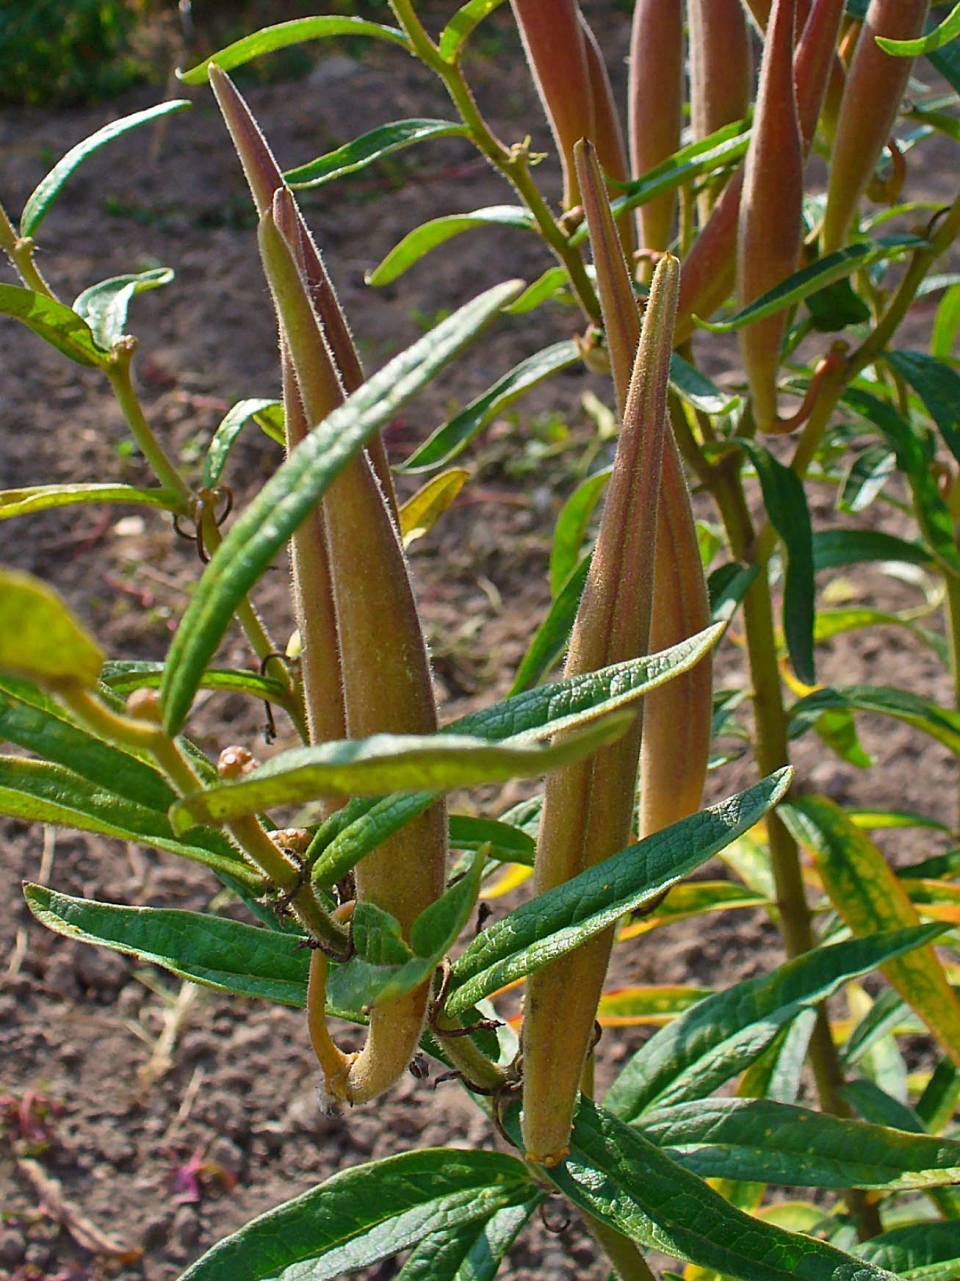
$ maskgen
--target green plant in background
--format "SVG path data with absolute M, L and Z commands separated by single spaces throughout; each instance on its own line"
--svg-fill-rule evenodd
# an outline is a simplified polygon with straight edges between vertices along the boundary
M 5 3 L 0 6 L 0 102 L 32 105 L 82 102 L 119 92 L 144 75 L 144 67 L 129 51 L 129 40 L 142 8 L 136 0 L 31 0 L 30 4 Z
M 960 552 L 955 532 L 960 468 L 959 277 L 931 274 L 960 235 L 960 197 L 936 212 L 900 199 L 908 152 L 936 133 L 958 140 L 960 7 L 930 31 L 926 3 L 754 0 L 718 25 L 709 5 L 638 1 L 633 8 L 627 147 L 602 58 L 576 0 L 511 0 L 563 168 L 564 207 L 555 211 L 534 181 L 529 144 L 498 139 L 470 94 L 462 53 L 499 0 L 468 0 L 432 35 L 411 0 L 390 0 L 396 27 L 335 13 L 278 25 L 237 42 L 183 78 L 212 85 L 252 191 L 262 263 L 279 320 L 283 401 L 241 400 L 220 424 L 196 478 L 163 451 L 134 393 L 126 307 L 137 292 L 169 283 L 164 268 L 94 284 L 67 307 L 34 263 L 35 238 L 46 211 L 78 163 L 119 132 L 186 104 L 170 103 L 110 125 L 62 159 L 0 238 L 22 284 L 0 286 L 0 309 L 109 381 L 157 486 L 45 485 L 0 494 L 0 517 L 87 501 L 154 505 L 193 525 L 207 564 L 162 665 L 112 661 L 42 582 L 7 572 L 0 601 L 0 733 L 15 749 L 0 759 L 3 812 L 145 842 L 206 865 L 250 907 L 251 921 L 75 900 L 37 885 L 25 889 L 32 912 L 54 930 L 139 956 L 200 982 L 305 1008 L 328 1106 L 377 1098 L 423 1053 L 441 1061 L 486 1108 L 515 1153 L 421 1149 L 346 1171 L 246 1226 L 188 1269 L 190 1279 L 339 1276 L 407 1251 L 401 1277 L 489 1278 L 546 1196 L 559 1190 L 576 1206 L 619 1277 L 649 1278 L 651 1249 L 679 1260 L 688 1278 L 960 1277 L 960 1145 L 951 1120 L 960 1092 L 960 1007 L 952 984 L 957 860 L 951 853 L 894 869 L 870 837 L 871 829 L 946 828 L 927 814 L 850 811 L 791 782 L 790 743 L 813 729 L 827 751 L 863 766 L 856 713 L 899 718 L 960 755 Z M 580 359 L 611 373 L 619 440 L 614 466 L 585 475 L 559 515 L 551 560 L 553 600 L 504 701 L 440 727 L 404 545 L 438 520 L 470 475 L 448 464 L 524 391 Z M 536 234 L 553 259 L 535 282 L 506 281 L 450 313 L 369 379 L 294 195 L 436 137 L 467 137 L 505 178 L 515 203 L 435 219 L 411 231 L 369 277 L 388 284 L 438 246 L 481 225 Z M 311 38 L 382 39 L 434 71 L 451 97 L 451 120 L 397 120 L 283 175 L 228 71 Z M 787 960 L 772 972 L 709 995 L 691 987 L 603 993 L 609 951 L 680 917 L 749 904 L 765 906 L 780 928 Z M 557 300 L 580 307 L 585 333 L 528 357 L 416 447 L 402 470 L 432 475 L 400 506 L 379 429 L 504 311 L 516 318 Z M 845 631 L 904 624 L 947 661 L 957 705 L 939 707 L 918 689 L 816 684 L 817 644 Z M 185 736 L 200 688 L 240 690 L 286 713 L 303 743 L 262 763 L 228 742 L 214 765 Z M 910 613 L 825 608 L 814 573 L 865 562 L 921 567 L 946 636 Z M 229 450 L 251 420 L 286 445 L 286 460 L 227 528 Z M 655 1016 L 668 1021 L 625 1065 L 602 1100 L 594 1098 L 595 1019 Z M 713 728 L 750 741 L 760 781 L 728 801 L 700 810 Z M 444 796 L 461 787 L 545 775 L 543 798 L 485 820 L 451 812 Z M 289 544 L 297 634 L 280 648 L 253 606 L 259 579 Z M 533 873 L 533 896 L 467 942 L 459 942 L 491 867 Z M 748 696 L 711 688 L 710 653 L 732 618 L 743 636 Z M 699 368 L 710 333 L 739 335 L 742 395 L 723 391 Z M 941 293 L 927 348 L 904 348 L 897 333 L 915 298 Z M 894 536 L 857 517 L 897 496 L 909 491 L 915 536 Z M 211 666 L 232 618 L 246 630 L 260 673 Z M 809 480 L 836 487 L 838 520 L 814 529 L 806 494 Z M 897 1035 L 927 1032 L 933 1067 L 908 1079 Z M 497 1017 L 497 993 L 527 981 L 520 1041 Z M 344 1055 L 326 1025 L 330 1015 L 367 1025 L 363 1050 Z M 313 806 L 310 827 L 279 830 L 269 814 L 287 805 Z M 695 524 L 686 479 L 714 502 L 713 524 Z M 681 883 L 718 853 L 733 879 Z M 902 1065 L 899 1094 L 873 1066 L 877 1047 Z M 799 1104 L 804 1063 L 811 1064 L 820 1110 Z M 692 137 L 682 135 L 684 65 L 691 67 Z M 856 1020 L 838 1023 L 826 1001 L 846 991 Z M 762 44 L 755 88 L 748 64 L 748 19 Z M 813 150 L 828 162 L 825 192 L 806 176 Z M 873 1001 L 856 980 L 880 968 L 888 984 Z M 941 97 L 924 88 L 926 58 L 950 86 Z M 881 218 L 867 213 L 866 191 L 893 204 Z M 777 1186 L 809 1190 L 786 1203 Z M 563 677 L 543 682 L 566 651 Z

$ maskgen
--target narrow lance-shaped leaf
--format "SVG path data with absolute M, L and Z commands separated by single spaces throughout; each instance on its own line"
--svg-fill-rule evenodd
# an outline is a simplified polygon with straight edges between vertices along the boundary
M 260 928 L 213 915 L 166 909 L 135 908 L 70 897 L 39 885 L 27 884 L 23 890 L 29 910 L 45 927 L 77 941 L 105 946 L 162 967 L 180 977 L 238 995 L 261 998 L 300 1008 L 305 1005 L 309 954 L 298 935 Z
M 825 946 L 784 964 L 768 975 L 741 982 L 734 987 L 710 997 L 657 1033 L 628 1063 L 609 1090 L 604 1104 L 627 1122 L 639 1121 L 647 1110 L 706 1096 L 758 1059 L 784 1027 L 802 1011 L 819 1004 L 850 979 L 869 972 L 885 962 L 929 941 L 943 931 L 940 926 L 921 926 Z
M 400 405 L 426 383 L 494 317 L 502 304 L 520 291 L 516 282 L 507 282 L 472 300 L 373 376 L 300 445 L 231 528 L 207 568 L 181 622 L 169 654 L 162 693 L 168 731 L 176 732 L 183 722 L 205 666 L 213 654 L 238 603 L 334 479 L 362 447 L 365 440 L 394 416 Z
M 75 311 L 61 303 L 28 289 L 0 283 L 0 314 L 9 315 L 19 320 L 67 357 L 84 367 L 105 368 L 108 357 L 97 345 L 90 327 Z
M 104 652 L 53 590 L 37 578 L 17 571 L 1 570 L 0 575 L 0 672 L 22 675 L 49 689 L 91 687 L 95 684 L 104 660 Z
M 765 448 L 748 440 L 737 440 L 755 466 L 763 493 L 765 509 L 772 524 L 783 541 L 787 559 L 784 589 L 784 630 L 792 663 L 799 679 L 810 686 L 815 683 L 813 632 L 815 612 L 815 589 L 812 546 L 812 529 L 804 489 L 795 473 L 776 460 Z
M 269 53 L 313 39 L 337 37 L 368 36 L 382 39 L 405 48 L 408 44 L 405 34 L 400 30 L 355 17 L 321 16 L 293 20 L 264 28 L 218 51 L 209 59 L 178 75 L 184 83 L 195 85 L 205 83 L 210 60 L 226 71 Z
M 645 1114 L 641 1132 L 681 1165 L 702 1177 L 824 1188 L 862 1187 L 889 1191 L 944 1186 L 960 1180 L 960 1142 L 818 1113 L 810 1109 L 765 1099 L 736 1098 L 696 1100 Z
M 257 415 L 274 408 L 282 408 L 281 403 L 273 399 L 246 399 L 238 402 L 227 413 L 218 426 L 208 448 L 203 471 L 203 483 L 205 487 L 212 488 L 217 485 L 225 467 L 230 452 L 245 424 Z
M 250 1221 L 241 1230 L 217 1244 L 183 1274 L 183 1281 L 217 1281 L 227 1275 L 237 1281 L 263 1281 L 307 1272 L 312 1281 L 334 1281 L 416 1245 L 428 1234 L 486 1220 L 506 1207 L 526 1204 L 537 1191 L 525 1167 L 516 1157 L 489 1152 L 427 1148 L 338 1172 L 320 1186 Z
M 87 484 L 64 484 L 33 486 L 0 492 L 0 520 L 57 507 L 86 504 L 133 505 L 175 511 L 181 507 L 182 501 L 178 494 L 161 488 L 143 489 L 127 485 L 103 483 Z
M 534 228 L 533 216 L 522 206 L 492 206 L 464 214 L 447 215 L 424 223 L 406 235 L 376 268 L 367 273 L 366 282 L 373 286 L 382 286 L 391 283 L 429 252 L 452 238 L 477 227 L 500 226 L 528 229 Z
M 456 62 L 465 42 L 478 24 L 501 4 L 504 0 L 467 0 L 447 22 L 440 36 L 438 46 L 441 57 L 448 62 Z
M 469 129 L 465 125 L 447 121 L 431 119 L 410 119 L 384 125 L 308 163 L 284 173 L 285 181 L 294 189 L 313 188 L 365 167 L 386 156 L 429 139 L 454 136 L 468 137 Z
M 494 383 L 489 389 L 442 425 L 400 465 L 399 471 L 414 472 L 446 464 L 459 454 L 483 429 L 529 391 L 554 373 L 570 367 L 581 360 L 576 344 L 568 340 L 544 349 L 525 359 Z M 511 311 L 509 304 L 504 310 Z
M 851 686 L 838 688 L 826 687 L 816 690 L 794 704 L 790 711 L 790 719 L 796 727 L 805 726 L 828 710 L 855 710 L 893 717 L 922 731 L 940 742 L 956 755 L 960 755 L 960 713 L 948 708 L 944 708 L 910 691 L 887 686 Z
M 955 1220 L 948 1222 L 932 1221 L 893 1229 L 865 1242 L 858 1243 L 851 1248 L 855 1254 L 876 1266 L 884 1268 L 906 1281 L 953 1281 L 960 1273 L 960 1222 Z
M 578 1108 L 570 1155 L 565 1164 L 545 1174 L 574 1203 L 638 1243 L 744 1281 L 832 1281 L 894 1281 L 892 1274 L 867 1264 L 812 1236 L 790 1233 L 735 1209 L 725 1198 L 671 1160 L 635 1130 L 583 1097 Z M 515 1118 L 506 1117 L 507 1129 L 516 1129 Z
M 33 237 L 64 185 L 84 160 L 107 143 L 133 129 L 191 106 L 188 100 L 168 101 L 111 122 L 69 150 L 42 180 L 28 198 L 23 210 L 20 223 L 20 234 L 25 237 Z
M 954 458 L 960 461 L 960 375 L 948 364 L 922 352 L 910 351 L 891 351 L 885 356 L 888 362 L 917 392 L 940 431 L 942 437 Z
M 282 752 L 239 781 L 186 796 L 176 803 L 171 814 L 177 830 L 184 831 L 197 823 L 227 822 L 244 814 L 253 814 L 280 804 L 302 804 L 324 795 L 386 795 L 403 790 L 428 789 L 434 793 L 502 782 L 517 777 L 532 777 L 589 754 L 620 736 L 632 720 L 632 713 L 616 713 L 550 746 L 490 742 L 458 735 L 410 736 L 383 734 L 361 740 L 334 742 Z
M 582 945 L 583 941 L 610 927 L 620 916 L 656 896 L 703 863 L 749 828 L 785 794 L 791 779 L 790 771 L 781 771 L 747 791 L 692 816 L 618 853 L 520 907 L 483 931 L 454 962 L 446 1010 L 458 1016 L 488 994 Z
M 786 809 L 785 818 L 798 838 L 812 849 L 832 903 L 852 930 L 860 936 L 879 930 L 912 925 L 920 920 L 903 887 L 876 846 L 834 803 L 820 796 L 800 797 Z M 883 965 L 885 975 L 907 1003 L 915 1010 L 953 1062 L 960 1067 L 960 1004 L 932 947 L 927 947 Z
M 461 468 L 451 468 L 437 475 L 427 482 L 401 506 L 399 513 L 400 529 L 404 549 L 409 548 L 410 544 L 429 533 L 452 504 L 470 476 L 469 472 Z

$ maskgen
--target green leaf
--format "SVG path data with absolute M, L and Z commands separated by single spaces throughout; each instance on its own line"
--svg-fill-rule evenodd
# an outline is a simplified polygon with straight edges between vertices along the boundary
M 751 585 L 761 571 L 759 566 L 755 564 L 744 565 L 739 562 L 729 562 L 712 571 L 707 580 L 708 594 L 711 616 L 714 620 L 728 622 L 742 602 Z
M 408 233 L 376 268 L 366 274 L 366 282 L 372 286 L 382 286 L 392 282 L 433 249 L 454 237 L 477 227 L 498 226 L 530 230 L 536 226 L 533 217 L 525 207 L 500 205 L 483 208 L 468 214 L 454 214 L 431 220 Z
M 949 647 L 942 634 L 919 626 L 908 618 L 861 606 L 840 610 L 822 610 L 817 613 L 815 625 L 815 639 L 818 643 L 838 635 L 874 626 L 891 625 L 904 627 L 925 644 L 931 647 L 945 665 L 949 666 Z
M 19 320 L 67 357 L 83 366 L 104 369 L 107 355 L 99 350 L 89 327 L 72 309 L 46 296 L 18 286 L 0 284 L 0 314 L 9 315 Z
M 820 332 L 840 332 L 849 325 L 860 324 L 870 320 L 871 314 L 869 307 L 854 291 L 848 278 L 844 278 L 806 297 L 806 302 L 816 329 Z
M 581 359 L 573 341 L 565 341 L 544 349 L 527 358 L 507 373 L 485 392 L 432 433 L 398 469 L 403 472 L 415 472 L 447 464 L 461 452 L 486 426 L 534 387 L 559 370 L 569 367 Z
M 803 484 L 793 471 L 779 462 L 764 448 L 754 442 L 737 438 L 737 442 L 753 463 L 761 484 L 765 509 L 786 550 L 786 564 L 783 607 L 784 631 L 792 664 L 799 679 L 808 686 L 816 682 L 813 637 L 815 610 L 815 588 L 811 522 Z
M 951 357 L 955 349 L 958 333 L 960 333 L 960 283 L 953 285 L 946 291 L 937 308 L 931 335 L 930 354 L 940 360 Z
M 305 1007 L 310 954 L 296 935 L 260 928 L 214 915 L 167 909 L 126 907 L 67 896 L 38 885 L 28 884 L 24 888 L 25 901 L 36 919 L 48 928 L 73 940 L 101 945 L 161 967 L 183 978 L 241 996 L 261 998 L 299 1008 Z
M 328 487 L 375 431 L 391 420 L 402 403 L 419 390 L 493 319 L 501 306 L 518 292 L 518 283 L 508 282 L 485 292 L 467 304 L 375 374 L 308 435 L 273 476 L 233 525 L 205 570 L 171 645 L 161 690 L 167 732 L 179 732 L 205 668 L 221 640 L 236 607 Z
M 724 126 L 710 135 L 687 145 L 666 160 L 632 182 L 617 185 L 625 194 L 612 202 L 612 212 L 617 219 L 625 212 L 673 190 L 694 178 L 731 166 L 745 154 L 749 143 L 749 128 L 741 120 Z M 579 244 L 586 239 L 587 229 L 583 224 L 571 237 L 571 244 Z
M 364 168 L 383 157 L 423 141 L 435 138 L 454 136 L 468 137 L 470 132 L 465 124 L 433 119 L 408 119 L 381 126 L 306 164 L 285 172 L 284 177 L 289 186 L 295 189 L 314 188 L 347 174 Z
M 564 731 L 576 730 L 597 717 L 628 706 L 643 693 L 664 683 L 673 674 L 690 669 L 719 637 L 722 628 L 714 627 L 666 651 L 530 690 L 485 709 L 473 712 L 444 727 L 441 733 L 470 734 L 496 743 L 511 738 L 516 742 L 537 742 Z M 372 802 L 358 798 L 330 817 L 320 829 L 308 854 L 308 863 L 316 859 L 314 878 L 321 884 L 333 884 L 363 856 L 414 817 L 428 808 L 437 798 L 435 793 L 421 792 Z
M 815 531 L 813 535 L 814 572 L 867 562 L 888 561 L 929 566 L 932 560 L 929 551 L 922 545 L 879 530 L 834 528 L 829 530 Z
M 919 918 L 903 887 L 876 846 L 834 803 L 821 796 L 806 796 L 791 802 L 782 813 L 794 836 L 812 851 L 831 901 L 856 936 L 865 936 L 884 929 L 909 926 Z M 952 1060 L 960 1066 L 960 1004 L 931 945 L 884 963 L 884 975 L 921 1019 Z
M 258 1217 L 215 1246 L 183 1274 L 182 1281 L 287 1281 L 309 1277 L 309 1281 L 338 1281 L 346 1274 L 413 1247 L 432 1232 L 457 1230 L 467 1224 L 487 1222 L 498 1211 L 528 1203 L 537 1191 L 524 1164 L 514 1157 L 491 1152 L 428 1148 L 340 1171 L 320 1186 Z
M 485 846 L 490 859 L 504 862 L 519 863 L 525 866 L 534 866 L 535 841 L 528 833 L 505 822 L 454 814 L 449 817 L 449 838 L 451 847 L 456 850 L 473 850 Z
M 550 580 L 552 596 L 557 597 L 572 574 L 581 558 L 583 543 L 595 508 L 605 491 L 612 472 L 612 466 L 608 466 L 581 481 L 562 507 L 555 525 L 550 561 Z
M 536 632 L 520 665 L 510 689 L 511 696 L 522 693 L 534 685 L 559 661 L 567 646 L 592 559 L 592 552 L 584 556 L 571 572 L 554 600 L 546 617 Z
M 382 921 L 374 923 L 372 928 L 365 928 L 365 916 L 369 914 L 372 904 L 358 901 L 353 920 L 353 938 L 356 954 L 346 963 L 335 968 L 328 978 L 327 991 L 332 1004 L 344 1008 L 366 1010 L 394 999 L 421 986 L 431 976 L 457 939 L 469 920 L 478 896 L 484 856 L 480 853 L 474 856 L 470 869 L 416 919 L 412 927 L 410 949 L 404 944 L 398 924 L 390 918 L 394 932 L 386 931 Z M 394 944 L 392 950 L 384 948 L 384 939 Z M 375 910 L 381 918 L 387 914 Z
M 137 274 L 127 274 L 105 280 L 83 291 L 75 300 L 72 308 L 89 326 L 98 347 L 108 353 L 124 334 L 130 301 L 136 294 L 168 284 L 174 279 L 174 272 L 168 268 L 160 267 Z
M 29 822 L 44 822 L 97 833 L 171 852 L 237 878 L 247 885 L 261 888 L 263 879 L 218 832 L 197 830 L 184 839 L 175 838 L 165 815 L 125 798 L 58 765 L 43 761 L 0 755 L 0 813 Z
M 68 609 L 62 599 L 46 584 L 30 575 L 12 570 L 0 570 L 0 675 L 11 673 L 26 677 L 47 688 L 94 687 L 105 658 L 100 646 Z
M 953 518 L 938 490 L 924 446 L 909 423 L 893 406 L 860 387 L 853 387 L 845 392 L 841 401 L 876 427 L 895 452 L 899 468 L 906 474 L 913 496 L 913 504 L 920 527 L 935 557 L 952 572 L 960 575 L 960 557 L 953 536 Z
M 41 181 L 29 197 L 24 207 L 20 223 L 20 234 L 24 237 L 32 237 L 68 179 L 85 159 L 110 141 L 141 125 L 191 106 L 187 100 L 170 100 L 111 122 L 69 150 Z
M 892 1191 L 943 1186 L 960 1180 L 960 1142 L 822 1114 L 803 1107 L 764 1099 L 699 1099 L 644 1115 L 641 1132 L 685 1168 L 704 1178 L 725 1178 L 793 1186 L 840 1189 L 854 1187 Z
M 766 976 L 749 979 L 702 1002 L 660 1031 L 631 1059 L 608 1091 L 604 1105 L 627 1122 L 637 1121 L 652 1107 L 662 1108 L 707 1095 L 755 1061 L 798 1014 L 828 998 L 850 979 L 866 974 L 888 960 L 925 943 L 939 934 L 939 926 L 920 926 L 825 946 L 785 963 Z
M 912 351 L 891 351 L 886 353 L 886 359 L 896 372 L 908 382 L 919 395 L 938 428 L 944 441 L 956 460 L 960 460 L 960 375 L 948 364 L 922 352 Z
M 228 71 L 266 54 L 313 39 L 343 36 L 367 36 L 380 38 L 404 48 L 410 48 L 407 39 L 402 31 L 359 18 L 330 16 L 321 16 L 292 20 L 264 28 L 227 46 L 187 71 L 177 73 L 184 83 L 195 85 L 207 83 L 207 65 L 211 60 L 224 70 Z
M 179 509 L 182 501 L 177 493 L 160 488 L 144 489 L 126 485 L 104 483 L 35 485 L 34 486 L 0 492 L 0 520 L 57 507 L 84 504 L 123 504 L 158 508 L 171 511 Z
M 163 776 L 149 764 L 95 737 L 74 723 L 62 707 L 44 694 L 41 690 L 24 682 L 0 678 L 0 739 L 29 751 L 46 761 L 63 767 L 133 802 L 165 815 L 175 795 Z
M 697 325 L 712 332 L 732 332 L 805 299 L 835 282 L 878 262 L 895 261 L 904 255 L 927 246 L 928 242 L 920 237 L 906 235 L 856 243 L 827 255 L 788 277 L 725 322 L 710 322 L 697 317 Z
M 852 1249 L 857 1256 L 878 1267 L 884 1268 L 906 1281 L 956 1281 L 960 1276 L 960 1221 L 942 1222 L 932 1221 L 893 1229 L 865 1242 L 855 1244 Z
M 170 810 L 174 828 L 181 833 L 197 823 L 217 824 L 265 811 L 277 805 L 304 804 L 326 796 L 389 795 L 396 792 L 428 789 L 435 794 L 541 775 L 585 757 L 622 735 L 634 718 L 627 710 L 605 718 L 550 745 L 515 743 L 508 739 L 498 743 L 466 735 L 440 734 L 427 736 L 378 734 L 362 740 L 343 740 L 283 751 L 239 780 L 182 797 Z
M 868 508 L 882 491 L 895 468 L 895 454 L 884 445 L 874 443 L 858 453 L 851 464 L 843 481 L 836 505 L 839 511 L 855 514 Z
M 850 686 L 841 688 L 824 687 L 796 702 L 790 710 L 789 715 L 793 732 L 799 734 L 824 711 L 830 709 L 845 709 L 889 716 L 917 728 L 940 742 L 956 755 L 960 755 L 960 713 L 939 706 L 909 691 L 886 686 Z
M 520 315 L 535 309 L 559 295 L 568 294 L 569 278 L 564 267 L 558 265 L 545 270 L 541 276 L 525 289 L 515 301 L 504 308 L 506 313 L 512 315 Z
M 246 423 L 265 410 L 278 407 L 282 408 L 281 402 L 271 399 L 246 399 L 240 401 L 231 408 L 220 422 L 211 440 L 204 463 L 202 482 L 205 488 L 214 488 L 219 481 L 231 450 Z
M 414 1250 L 396 1275 L 397 1281 L 492 1281 L 510 1247 L 543 1199 L 543 1194 L 539 1193 L 524 1204 L 500 1210 L 487 1221 L 454 1229 L 444 1229 L 425 1238 Z
M 504 0 L 468 0 L 449 20 L 441 33 L 438 45 L 440 56 L 449 63 L 457 62 L 464 43 L 478 24 L 501 4 Z
M 875 35 L 876 44 L 887 53 L 896 56 L 915 56 L 929 53 L 941 48 L 960 35 L 960 4 L 957 4 L 934 30 L 923 36 L 913 39 L 895 39 Z
M 955 92 L 960 93 L 960 45 L 956 42 L 951 42 L 950 44 L 936 51 L 932 51 L 926 55 L 930 63 L 944 78 L 948 82 Z
M 811 1236 L 790 1233 L 738 1210 L 694 1175 L 683 1169 L 635 1130 L 582 1096 L 572 1134 L 570 1155 L 564 1164 L 542 1172 L 574 1203 L 640 1244 L 744 1281 L 894 1281 L 892 1275 L 881 1270 L 861 1271 L 870 1266 Z
M 569 952 L 616 921 L 623 913 L 637 909 L 700 865 L 751 826 L 782 798 L 790 783 L 791 773 L 785 769 L 738 795 L 679 822 L 604 861 L 520 907 L 485 929 L 454 962 L 446 1010 L 452 1015 L 459 1014 L 504 985 Z
M 723 391 L 701 371 L 689 363 L 676 353 L 672 353 L 670 365 L 670 385 L 682 399 L 701 412 L 714 416 L 724 416 L 740 406 L 741 398 Z
M 437 522 L 453 503 L 470 476 L 469 472 L 461 468 L 450 468 L 430 479 L 414 494 L 402 504 L 399 513 L 400 531 L 404 549 L 431 531 Z
M 240 693 L 286 707 L 289 700 L 288 691 L 280 682 L 247 670 L 206 669 L 201 682 L 201 688 Z M 137 689 L 160 687 L 165 664 L 145 661 L 106 662 L 101 675 L 102 681 L 119 695 L 125 696 Z

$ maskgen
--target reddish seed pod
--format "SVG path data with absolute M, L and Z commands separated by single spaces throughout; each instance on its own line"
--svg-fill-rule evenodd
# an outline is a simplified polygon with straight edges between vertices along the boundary
M 831 162 L 822 236 L 822 251 L 827 253 L 842 247 L 855 212 L 893 127 L 914 60 L 886 53 L 876 42 L 877 36 L 899 39 L 911 39 L 921 35 L 929 7 L 929 0 L 871 0 L 851 61 L 841 101 Z
M 628 105 L 631 171 L 636 178 L 665 160 L 679 148 L 683 111 L 684 53 L 682 0 L 637 0 L 634 10 L 631 36 Z M 677 198 L 675 190 L 649 201 L 636 210 L 640 249 L 656 253 L 666 250 L 672 240 Z
M 797 267 L 802 235 L 803 155 L 793 74 L 793 55 L 796 0 L 773 0 L 762 61 L 753 131 L 746 159 L 738 231 L 737 262 L 737 298 L 739 307 L 745 307 L 791 274 Z M 772 430 L 777 420 L 776 382 L 787 315 L 785 310 L 749 325 L 739 331 L 741 355 L 749 383 L 754 417 L 762 431 Z
M 577 0 L 510 0 L 532 74 L 558 148 L 564 175 L 563 208 L 571 208 L 580 203 L 573 152 L 574 144 L 581 138 L 594 138 L 596 133 L 593 94 L 581 16 Z
M 752 99 L 753 72 L 750 36 L 741 0 L 689 0 L 688 8 L 690 41 L 690 102 L 692 133 L 695 140 L 702 139 L 729 123 L 745 118 Z M 709 215 L 719 189 L 712 184 L 701 194 L 698 204 L 702 223 Z

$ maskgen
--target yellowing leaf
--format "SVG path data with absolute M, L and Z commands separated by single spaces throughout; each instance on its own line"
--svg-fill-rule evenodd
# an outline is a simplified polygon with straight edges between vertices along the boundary
M 21 572 L 2 570 L 0 574 L 0 670 L 28 677 L 47 688 L 90 687 L 97 682 L 104 660 L 104 654 L 97 642 L 90 636 L 56 593 L 40 580 Z
M 919 924 L 919 915 L 903 884 L 893 873 L 878 848 L 836 804 L 819 795 L 797 798 L 780 811 L 798 840 L 807 846 L 814 855 L 829 896 L 840 915 L 856 936 L 863 937 L 877 932 Z M 927 945 L 888 962 L 881 967 L 888 980 L 921 1019 L 955 1064 L 960 1065 L 960 1004 L 932 947 Z
M 399 512 L 401 533 L 405 549 L 432 529 L 442 514 L 449 508 L 470 475 L 465 469 L 451 468 L 439 474 L 430 480 L 402 505 Z

